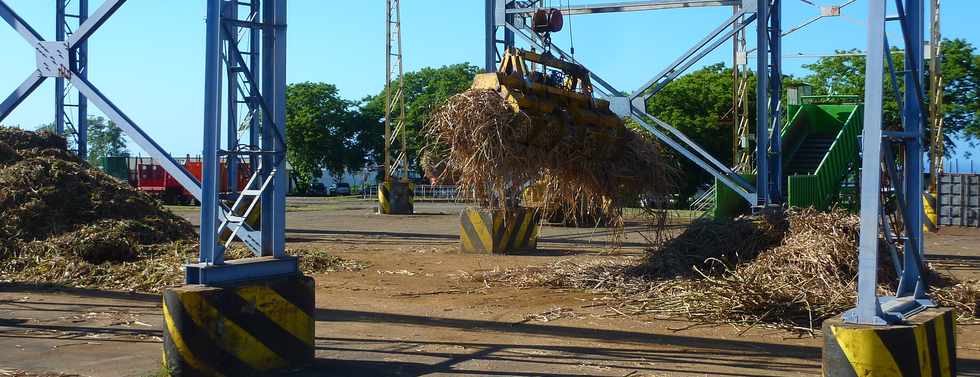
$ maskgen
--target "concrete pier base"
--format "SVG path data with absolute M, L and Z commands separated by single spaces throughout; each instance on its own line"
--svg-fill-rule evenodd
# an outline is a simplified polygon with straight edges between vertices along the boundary
M 533 251 L 537 249 L 537 241 L 540 216 L 537 210 L 526 208 L 518 209 L 508 215 L 498 210 L 494 211 L 468 207 L 461 214 L 460 244 L 462 252 L 471 253 L 498 254 L 520 251 Z
M 414 214 L 414 184 L 397 181 L 383 182 L 378 188 L 379 209 L 379 213 L 385 215 L 409 215 Z
M 931 377 L 951 377 L 956 375 L 955 318 L 951 308 L 938 308 L 927 310 L 912 317 L 907 325 L 871 326 L 845 324 L 838 318 L 825 321 L 823 327 L 825 342 L 823 350 L 823 376 L 828 377 Z
M 247 282 L 221 287 L 190 285 L 164 290 L 163 301 L 165 326 L 164 335 L 164 364 L 171 376 L 264 376 L 273 371 L 304 366 L 312 362 L 314 355 L 314 283 L 311 277 L 297 276 Z

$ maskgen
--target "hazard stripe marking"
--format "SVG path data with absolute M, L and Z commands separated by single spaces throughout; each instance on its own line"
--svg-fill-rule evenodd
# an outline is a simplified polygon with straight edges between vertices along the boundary
M 832 331 L 837 342 L 858 376 L 870 376 L 875 374 L 901 376 L 901 370 L 886 346 L 873 330 L 865 329 L 846 329 L 833 326 Z
M 163 307 L 164 316 L 168 335 L 182 361 L 195 370 L 203 374 L 219 376 L 224 376 L 224 375 L 212 369 L 195 357 L 195 353 L 191 351 L 177 327 L 171 314 L 170 315 L 169 305 L 165 304 Z M 168 364 L 169 362 L 165 355 L 164 360 L 165 365 L 170 368 L 176 368 L 177 366 Z
M 223 316 L 221 312 L 198 294 L 186 294 L 181 296 L 181 301 L 187 313 L 195 324 L 204 329 L 208 339 L 216 342 L 219 348 L 233 354 L 243 362 L 249 365 L 252 369 L 259 370 L 275 369 L 286 365 L 285 360 L 254 336 L 244 329 L 237 323 Z

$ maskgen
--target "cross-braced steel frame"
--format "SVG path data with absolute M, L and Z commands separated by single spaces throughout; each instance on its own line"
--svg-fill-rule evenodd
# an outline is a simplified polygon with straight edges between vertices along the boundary
M 85 95 L 80 88 L 76 91 L 70 90 L 78 81 L 87 81 L 88 61 L 88 38 L 101 24 L 98 19 L 90 22 L 88 0 L 57 0 L 55 8 L 55 41 L 47 41 L 4 2 L 0 0 L 0 16 L 12 27 L 35 49 L 36 55 L 37 69 L 26 78 L 21 85 L 0 104 L 0 122 L 4 119 L 48 78 L 55 78 L 55 113 L 54 124 L 56 132 L 63 135 L 67 132 L 75 139 L 79 156 L 85 158 L 87 151 L 88 102 Z M 95 16 L 101 16 L 115 11 L 104 7 L 96 12 Z M 72 94 L 76 95 L 74 104 L 71 100 Z M 68 114 L 75 112 L 74 118 Z
M 781 0 L 650 0 L 642 1 L 573 6 L 563 8 L 567 15 L 588 14 L 715 6 L 734 6 L 734 14 L 652 79 L 631 94 L 620 91 L 592 71 L 591 76 L 597 92 L 611 102 L 611 110 L 624 117 L 630 117 L 659 140 L 690 160 L 737 193 L 752 205 L 766 206 L 780 203 L 783 199 L 782 193 L 780 136 L 781 132 L 780 93 L 782 85 L 781 68 Z M 678 130 L 647 111 L 648 100 L 701 59 L 728 41 L 753 22 L 758 20 L 758 59 L 756 145 L 757 180 L 754 185 L 710 154 Z M 541 0 L 486 0 L 486 70 L 494 71 L 505 48 L 513 47 L 517 36 L 536 47 L 549 50 L 563 59 L 578 63 L 574 57 L 555 46 L 546 46 L 532 31 L 527 19 L 541 4 Z
M 187 265 L 187 283 L 212 284 L 298 273 L 297 259 L 285 255 L 285 198 L 288 187 L 285 134 L 286 70 L 286 0 L 208 0 L 206 43 L 203 169 L 201 204 L 201 239 L 199 263 Z M 250 162 L 251 175 L 242 191 L 221 194 L 219 182 L 222 161 L 237 172 L 245 160 Z M 251 249 L 256 257 L 229 261 L 224 260 L 225 249 L 237 238 Z M 239 131 L 248 131 L 248 143 L 241 143 Z M 223 125 L 227 132 L 226 143 L 222 147 L 221 132 Z M 237 173 L 227 178 L 237 185 Z M 222 83 L 225 79 L 229 83 L 223 95 Z
M 927 297 L 928 286 L 923 246 L 923 147 L 926 100 L 922 80 L 924 76 L 924 0 L 894 0 L 895 15 L 886 16 L 887 0 L 869 0 L 862 169 L 861 174 L 861 211 L 857 307 L 844 314 L 845 322 L 878 325 L 901 323 L 910 316 L 936 304 Z M 877 295 L 879 228 L 883 230 L 893 265 L 900 277 L 895 296 L 881 297 Z M 900 26 L 905 52 L 904 71 L 896 71 L 886 34 L 886 24 L 896 21 Z M 882 120 L 884 74 L 890 77 L 890 90 L 902 108 L 900 125 L 885 125 Z M 889 214 L 883 203 L 894 202 L 896 214 Z M 888 215 L 895 215 L 900 219 L 895 226 Z M 899 85 L 899 75 L 904 85 Z
M 296 259 L 285 256 L 285 195 L 288 183 L 285 171 L 285 33 L 286 17 L 285 0 L 208 0 L 203 171 L 201 182 L 175 160 L 86 77 L 87 57 L 86 42 L 127 0 L 107 0 L 86 19 L 87 4 L 79 4 L 81 24 L 72 32 L 59 28 L 57 41 L 47 41 L 6 3 L 0 0 L 0 16 L 35 49 L 37 68 L 0 105 L 0 122 L 8 115 L 47 78 L 54 78 L 70 85 L 120 127 L 128 137 L 154 159 L 202 204 L 200 262 L 186 266 L 188 283 L 210 284 L 294 273 L 298 271 Z M 255 171 L 244 190 L 229 197 L 219 197 L 220 158 L 225 158 L 229 169 L 237 169 L 238 161 L 248 159 Z M 223 258 L 225 247 L 234 239 L 241 240 L 257 257 L 225 263 Z M 220 142 L 223 115 L 227 116 L 228 135 L 227 148 L 222 149 Z M 249 143 L 243 144 L 239 141 L 238 132 L 241 128 L 249 131 Z M 71 15 L 60 16 L 68 2 L 58 1 L 59 24 Z M 222 79 L 228 79 L 226 103 L 222 101 Z M 248 219 L 257 211 L 261 212 L 259 225 Z M 58 102 L 59 116 L 63 117 L 64 102 Z M 240 106 L 247 109 L 243 117 L 237 111 Z M 85 124 L 84 112 L 76 123 Z M 84 135 L 80 134 L 80 144 L 84 143 Z
M 55 126 L 56 132 L 63 135 L 70 134 L 75 140 L 79 157 L 85 159 L 88 152 L 88 102 L 84 95 L 72 89 L 66 79 L 58 76 L 55 80 Z M 89 12 L 88 0 L 56 0 L 56 40 L 65 40 L 87 20 Z M 88 50 L 87 41 L 82 41 L 75 50 L 70 58 L 75 59 L 78 74 L 85 77 L 88 70 Z M 75 97 L 74 104 L 71 97 Z M 74 119 L 70 114 L 74 113 Z

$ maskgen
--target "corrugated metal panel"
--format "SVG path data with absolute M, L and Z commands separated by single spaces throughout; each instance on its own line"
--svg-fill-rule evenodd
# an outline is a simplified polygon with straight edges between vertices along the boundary
M 943 174 L 939 180 L 939 193 L 938 200 L 940 225 L 953 226 L 980 227 L 980 174 Z

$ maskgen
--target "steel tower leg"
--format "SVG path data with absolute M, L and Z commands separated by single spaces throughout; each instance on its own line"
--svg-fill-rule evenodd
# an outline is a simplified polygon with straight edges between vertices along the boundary
M 757 89 L 756 110 L 757 114 L 756 131 L 756 144 L 758 205 L 765 206 L 782 202 L 781 135 L 781 105 L 780 101 L 782 88 L 781 77 L 781 0 L 758 0 L 757 27 Z
M 844 315 L 844 321 L 860 324 L 877 325 L 902 323 L 910 316 L 935 305 L 926 295 L 927 288 L 922 237 L 923 229 L 923 168 L 922 164 L 924 129 L 922 77 L 924 70 L 924 55 L 922 47 L 924 31 L 923 21 L 924 7 L 923 0 L 910 0 L 896 1 L 898 16 L 885 18 L 886 6 L 885 0 L 870 0 L 867 65 L 866 69 L 862 175 L 861 180 L 861 218 L 857 307 Z M 877 297 L 877 281 L 879 234 L 879 217 L 887 219 L 882 213 L 882 195 L 894 195 L 903 227 L 905 242 L 900 244 L 903 262 L 898 264 L 899 285 L 894 297 Z M 886 53 L 888 46 L 885 36 L 886 21 L 900 21 L 906 52 L 905 92 L 900 94 L 893 67 L 890 71 L 895 98 L 902 98 L 902 131 L 882 131 L 883 87 L 884 63 L 891 58 Z M 883 165 L 893 190 L 882 190 L 881 169 Z M 904 156 L 897 167 L 893 146 L 904 148 Z M 895 242 L 896 237 L 886 233 L 886 242 Z M 893 228 L 887 222 L 884 227 L 886 231 Z
M 518 7 L 514 0 L 485 0 L 485 20 L 486 24 L 485 59 L 484 68 L 486 72 L 496 72 L 504 50 L 514 47 L 516 42 L 516 36 L 513 30 L 510 29 L 509 25 L 513 25 L 516 19 L 516 15 L 506 11 Z M 537 0 L 530 2 L 537 5 Z
M 88 157 L 88 129 L 89 125 L 88 118 L 88 99 L 82 94 L 78 92 L 77 103 L 77 112 L 78 152 L 80 157 L 84 159 Z M 88 67 L 88 42 L 87 39 L 78 44 L 75 55 L 76 59 L 74 70 L 82 79 L 87 79 Z M 79 12 L 78 17 L 79 21 L 79 25 L 85 24 L 88 18 L 89 10 L 89 0 L 77 0 L 79 5 Z
M 66 78 L 60 76 L 55 78 L 55 131 L 63 136 L 70 132 L 76 141 L 78 155 L 83 159 L 87 158 L 88 148 L 87 135 L 88 131 L 87 110 L 87 99 L 81 93 L 77 93 L 76 103 L 69 103 L 72 92 Z M 75 0 L 77 7 L 77 13 L 71 13 L 69 7 L 73 0 L 57 0 L 56 5 L 55 35 L 57 41 L 66 41 L 71 35 L 71 30 L 77 30 L 80 25 L 84 24 L 88 17 L 88 0 Z M 76 49 L 69 51 L 69 65 L 72 71 L 76 72 L 85 79 L 87 74 L 88 56 L 87 40 L 79 42 Z M 68 115 L 74 113 L 74 120 Z
M 238 137 L 239 119 L 238 107 L 239 101 L 239 89 L 238 72 L 241 68 L 238 61 L 233 59 L 227 59 L 226 75 L 227 79 L 226 141 L 228 150 L 232 151 L 236 151 L 239 143 Z M 225 161 L 227 174 L 226 178 L 227 190 L 233 193 L 238 192 L 238 176 L 239 160 L 237 155 L 230 154 L 225 157 Z M 234 19 L 238 19 L 239 11 L 239 7 L 237 3 L 233 2 L 225 3 L 224 13 L 226 18 Z M 230 26 L 234 40 L 229 41 L 226 43 L 237 43 L 240 36 L 239 27 L 235 26 Z
M 207 5 L 205 82 L 202 165 L 202 188 L 201 209 L 200 252 L 199 261 L 203 263 L 223 264 L 223 247 L 219 245 L 217 237 L 218 225 L 217 213 L 218 209 L 217 186 L 219 175 L 217 171 L 218 166 L 219 130 L 221 119 L 221 93 L 220 89 L 221 73 L 221 15 L 223 0 L 208 0 Z
M 285 93 L 286 9 L 284 0 L 259 0 L 230 2 L 209 0 L 208 7 L 203 164 L 201 249 L 199 263 L 187 266 L 187 283 L 213 285 L 233 281 L 261 279 L 298 273 L 297 259 L 285 255 L 285 199 L 288 183 L 285 168 Z M 223 198 L 219 192 L 221 157 L 236 161 L 241 155 L 261 162 L 243 190 Z M 247 105 L 247 123 L 253 126 L 250 138 L 257 137 L 257 145 L 238 148 L 239 113 L 236 108 L 243 103 Z M 236 239 L 244 241 L 258 258 L 225 262 L 224 250 Z M 249 35 L 248 48 L 259 48 L 243 53 L 241 35 Z M 221 134 L 223 127 L 230 133 L 223 149 Z M 223 88 L 236 93 L 222 102 Z M 237 175 L 233 175 L 228 182 L 237 185 Z M 223 79 L 228 80 L 228 85 L 222 88 Z M 261 58 L 261 73 L 256 63 Z M 247 13 L 236 7 L 246 7 Z M 245 21 L 239 16 L 247 14 Z
M 61 135 L 65 135 L 65 95 L 65 86 L 66 81 L 62 76 L 55 79 L 55 117 L 54 122 L 55 128 L 55 132 Z M 57 0 L 56 5 L 55 36 L 55 40 L 65 40 L 66 34 L 65 27 L 67 22 L 65 13 L 66 13 L 67 0 Z
M 776 205 L 784 202 L 783 194 L 782 151 L 781 135 L 783 126 L 782 117 L 782 71 L 781 67 L 782 55 L 781 0 L 772 0 L 771 6 L 768 12 L 769 48 L 769 61 L 770 65 L 768 73 L 769 95 L 768 101 L 771 133 L 770 152 L 768 160 L 770 177 L 769 178 L 770 187 L 769 200 Z
M 768 72 L 769 68 L 769 35 L 766 24 L 769 17 L 769 0 L 758 0 L 757 11 L 757 56 L 756 77 L 757 81 L 756 90 L 756 145 L 757 183 L 758 205 L 768 205 L 771 201 L 769 186 L 769 145 L 770 141 L 769 134 L 769 106 L 768 102 L 769 78 Z

